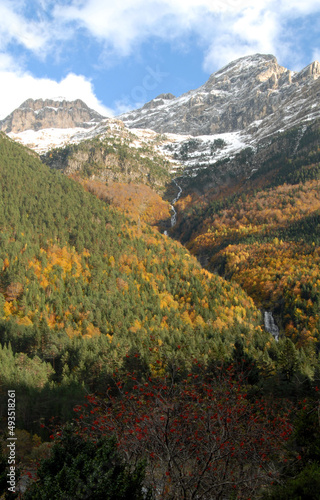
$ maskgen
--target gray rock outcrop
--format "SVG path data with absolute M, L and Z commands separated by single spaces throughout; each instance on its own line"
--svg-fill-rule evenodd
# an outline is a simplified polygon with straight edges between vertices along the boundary
M 303 117 L 309 118 L 320 112 L 318 101 L 320 93 L 320 63 L 315 61 L 297 74 L 279 65 L 276 58 L 272 55 L 255 55 L 244 57 L 232 62 L 212 75 L 204 85 L 181 96 L 164 99 L 161 95 L 137 110 L 124 114 L 119 117 L 129 128 L 149 128 L 160 133 L 172 133 L 197 135 L 206 135 L 237 131 L 248 131 L 251 125 L 250 135 L 257 131 L 261 126 L 266 133 L 285 128 L 289 120 L 302 122 Z M 266 120 L 265 126 L 260 122 Z
M 39 99 L 36 100 L 28 99 L 2 121 L 0 121 L 0 130 L 6 133 L 14 132 L 19 133 L 28 130 L 39 130 L 49 128 L 73 128 L 77 127 L 88 128 L 106 119 L 95 111 L 89 108 L 82 100 L 78 99 L 70 102 L 65 100 Z

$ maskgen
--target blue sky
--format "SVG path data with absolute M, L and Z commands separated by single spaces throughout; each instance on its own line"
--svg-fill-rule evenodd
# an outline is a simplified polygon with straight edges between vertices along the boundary
M 236 58 L 255 53 L 273 53 L 278 59 L 279 64 L 296 71 L 320 57 L 320 0 L 210 0 L 0 0 L 0 117 L 3 118 L 28 98 L 51 98 L 63 96 L 69 99 L 81 98 L 90 106 L 108 117 L 139 106 L 165 91 L 178 95 L 204 84 L 210 74 Z

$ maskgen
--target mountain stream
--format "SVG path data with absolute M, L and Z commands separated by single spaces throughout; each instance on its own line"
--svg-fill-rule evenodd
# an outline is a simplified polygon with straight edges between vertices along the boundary
M 173 179 L 173 181 L 179 190 L 177 195 L 174 199 L 170 205 L 171 208 L 173 212 L 173 214 L 171 217 L 171 227 L 174 227 L 176 223 L 177 216 L 177 212 L 174 207 L 174 205 L 179 199 L 182 193 L 182 189 L 180 185 L 177 183 L 176 179 Z M 168 235 L 168 232 L 166 231 L 163 232 L 165 233 L 163 234 Z

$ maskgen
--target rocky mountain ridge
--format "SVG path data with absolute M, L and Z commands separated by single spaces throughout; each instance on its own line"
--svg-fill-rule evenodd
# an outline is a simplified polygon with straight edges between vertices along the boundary
M 79 100 L 68 102 L 64 100 L 28 100 L 0 123 L 1 128 L 12 138 L 43 154 L 56 147 L 63 147 L 99 137 L 103 140 L 106 136 L 119 137 L 133 148 L 150 147 L 157 156 L 161 155 L 172 164 L 172 173 L 186 166 L 185 176 L 195 178 L 201 170 L 208 168 L 213 172 L 215 184 L 220 174 L 219 162 L 229 161 L 228 166 L 223 168 L 224 172 L 231 168 L 230 160 L 235 159 L 231 174 L 237 177 L 241 173 L 247 179 L 267 157 L 274 154 L 274 144 L 270 147 L 274 137 L 295 127 L 300 128 L 291 155 L 308 127 L 320 117 L 320 64 L 316 61 L 299 72 L 295 73 L 279 65 L 275 56 L 256 54 L 235 60 L 212 75 L 204 85 L 177 98 L 169 93 L 160 95 L 139 109 L 123 115 L 119 118 L 104 118 Z M 236 157 L 241 153 L 240 165 Z
M 320 64 L 316 61 L 297 73 L 291 71 L 279 65 L 276 58 L 272 55 L 255 54 L 234 61 L 212 75 L 204 85 L 179 97 L 159 96 L 137 110 L 123 114 L 119 118 L 130 128 L 150 128 L 160 133 L 190 134 L 196 136 L 217 134 L 240 131 L 246 134 L 261 136 L 260 130 L 263 129 L 264 136 L 276 130 L 287 128 L 289 121 L 307 120 L 316 115 L 320 117 L 320 106 L 316 99 L 320 94 Z
M 89 128 L 106 119 L 102 115 L 88 107 L 82 100 L 78 99 L 70 102 L 62 98 L 60 99 L 36 99 L 38 100 L 29 99 L 24 102 L 15 110 L 3 120 L 0 121 L 0 130 L 6 133 L 20 133 L 26 130 L 32 130 L 36 131 L 49 128 Z

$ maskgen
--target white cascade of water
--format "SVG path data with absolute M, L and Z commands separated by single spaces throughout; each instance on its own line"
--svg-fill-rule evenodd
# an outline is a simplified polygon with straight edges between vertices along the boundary
M 271 334 L 272 334 L 276 341 L 280 340 L 279 339 L 279 329 L 275 322 L 275 321 L 271 312 L 269 311 L 264 311 L 264 322 L 265 330 Z
M 176 185 L 179 190 L 177 195 L 176 198 L 172 201 L 171 205 L 170 205 L 173 212 L 173 214 L 171 218 L 171 227 L 174 227 L 175 223 L 176 225 L 177 212 L 174 207 L 174 205 L 179 199 L 182 193 L 182 189 L 180 185 L 177 183 L 176 179 L 173 179 L 173 181 Z
M 182 193 L 182 189 L 180 185 L 177 183 L 176 179 L 173 179 L 173 181 L 176 185 L 178 189 L 179 190 L 177 195 L 170 205 L 172 212 L 173 210 L 173 214 L 171 217 L 171 227 L 174 227 L 176 223 L 177 216 L 177 212 L 174 207 L 174 205 L 179 199 Z M 164 232 L 164 235 L 168 236 L 168 232 L 166 229 Z

